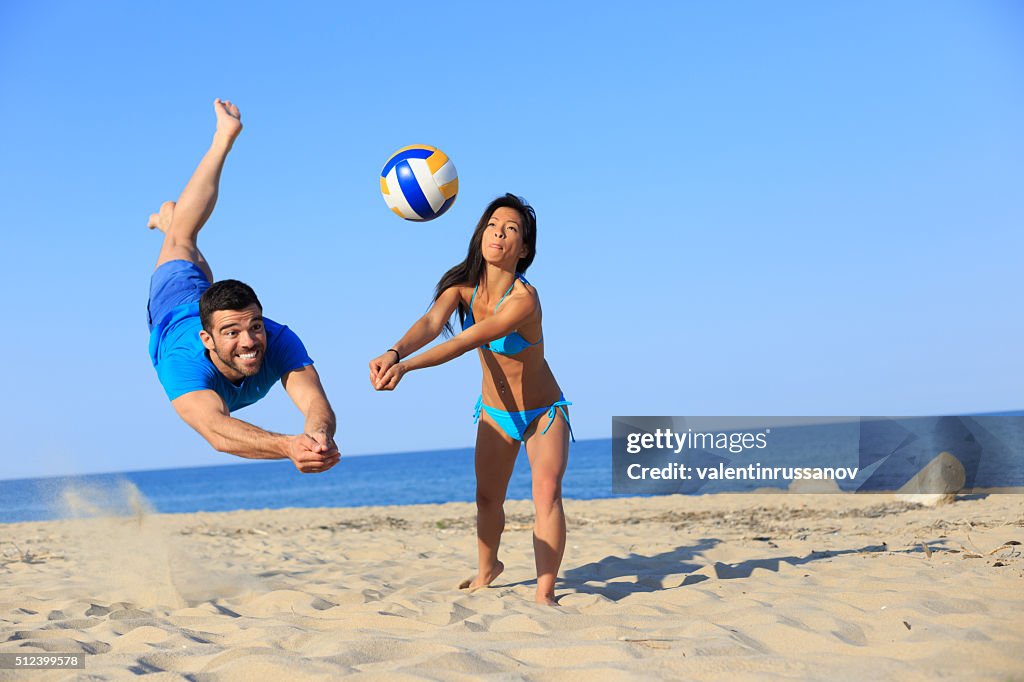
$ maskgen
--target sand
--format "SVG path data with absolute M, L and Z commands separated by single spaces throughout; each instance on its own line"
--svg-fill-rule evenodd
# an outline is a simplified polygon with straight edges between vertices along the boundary
M 371 680 L 451 679 L 556 680 L 689 679 L 703 680 L 1024 679 L 1024 496 L 1000 495 L 962 499 L 947 507 L 924 508 L 882 495 L 781 495 L 777 494 L 566 501 L 570 536 L 558 588 L 560 608 L 535 605 L 530 502 L 510 502 L 502 558 L 508 568 L 492 588 L 468 594 L 453 587 L 474 572 L 473 505 L 460 504 L 344 509 L 325 508 L 172 515 L 152 514 L 139 499 L 133 516 L 0 525 L 0 653 L 86 653 L 85 671 L 0 671 L 0 680 L 127 679 L 276 681 L 342 677 Z

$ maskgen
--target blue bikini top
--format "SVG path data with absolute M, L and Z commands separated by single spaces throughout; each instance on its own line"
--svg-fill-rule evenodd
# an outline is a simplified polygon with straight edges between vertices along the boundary
M 538 345 L 542 342 L 543 338 L 534 343 L 530 343 L 517 332 L 513 332 L 481 347 L 501 355 L 515 355 L 530 347 Z M 479 283 L 474 289 L 467 315 L 462 324 L 463 332 L 475 323 L 473 318 L 472 307 L 478 289 Z M 515 279 L 508 290 L 503 294 L 495 308 L 495 313 L 501 303 L 512 291 L 515 285 Z M 517 278 L 525 284 L 530 284 L 522 274 L 517 273 Z

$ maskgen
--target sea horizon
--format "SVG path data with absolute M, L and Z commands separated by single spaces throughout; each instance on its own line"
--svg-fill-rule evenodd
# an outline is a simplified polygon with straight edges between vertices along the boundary
M 474 447 L 346 456 L 330 471 L 318 474 L 300 474 L 290 461 L 245 461 L 211 465 L 0 480 L 0 524 L 135 513 L 139 504 L 148 512 L 161 513 L 215 512 L 254 509 L 385 506 L 475 501 Z M 576 441 L 571 445 L 568 468 L 563 486 L 564 497 L 572 499 L 593 499 L 622 496 L 611 493 L 611 438 Z M 529 468 L 525 450 L 521 448 L 509 486 L 507 499 L 529 499 L 531 495 Z
M 474 447 L 346 456 L 337 465 L 323 474 L 301 474 L 290 461 L 246 461 L 187 467 L 0 480 L 0 524 L 126 514 L 214 512 L 254 509 L 391 506 L 475 501 Z M 896 490 L 932 458 L 927 452 L 953 448 L 967 468 L 969 488 L 1021 487 L 1024 483 L 1024 474 L 1015 456 L 1017 444 L 1024 435 L 1024 424 L 985 421 L 979 418 L 1024 416 L 1024 411 L 1011 411 L 967 418 L 977 433 L 968 434 L 971 447 L 958 447 L 943 430 L 941 443 L 925 433 L 920 457 L 866 458 L 859 451 L 857 432 L 842 434 L 835 429 L 818 433 L 814 427 L 804 429 L 791 446 L 774 455 L 773 466 L 807 466 L 815 462 L 860 467 L 860 484 L 873 475 L 877 484 L 867 489 L 845 480 L 840 482 L 844 491 Z M 580 440 L 571 445 L 562 493 L 565 499 L 600 499 L 632 496 L 613 492 L 612 438 Z M 650 489 L 635 486 L 631 495 L 675 492 L 694 494 L 721 492 L 752 492 L 759 488 L 787 489 L 787 481 L 757 478 L 743 481 L 713 480 L 686 483 L 669 480 Z M 531 499 L 530 465 L 522 447 L 508 486 L 507 500 Z M 749 463 L 740 456 L 732 463 L 743 467 Z M 857 423 L 849 423 L 838 430 L 859 429 Z M 786 429 L 777 429 L 774 438 L 782 438 Z M 913 448 L 900 446 L 909 454 Z

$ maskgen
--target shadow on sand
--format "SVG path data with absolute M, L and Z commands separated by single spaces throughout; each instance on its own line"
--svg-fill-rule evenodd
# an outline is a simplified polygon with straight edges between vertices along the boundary
M 656 592 L 694 585 L 712 579 L 708 574 L 696 572 L 709 566 L 693 561 L 702 553 L 718 545 L 723 541 L 712 538 L 704 538 L 692 545 L 678 547 L 672 550 L 653 555 L 632 553 L 625 557 L 609 556 L 597 561 L 566 570 L 557 585 L 559 590 L 567 590 L 579 594 L 596 594 L 615 602 L 633 594 Z M 710 566 L 716 579 L 725 580 L 748 578 L 756 568 L 777 572 L 782 564 L 796 567 L 839 556 L 888 552 L 907 554 L 925 553 L 924 547 L 920 546 L 894 551 L 883 543 L 848 549 L 820 551 L 813 550 L 803 556 L 787 556 L 748 560 L 732 564 L 716 562 Z M 942 541 L 930 542 L 928 551 L 942 551 L 946 549 Z M 510 586 L 536 584 L 535 579 L 502 586 Z

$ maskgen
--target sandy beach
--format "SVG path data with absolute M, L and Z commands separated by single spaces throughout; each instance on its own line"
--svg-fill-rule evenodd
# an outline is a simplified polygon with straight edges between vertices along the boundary
M 0 525 L 0 653 L 85 653 L 85 671 L 0 671 L 0 680 L 134 679 L 143 674 L 154 680 L 295 680 L 349 676 L 366 680 L 479 679 L 577 680 L 660 679 L 734 680 L 753 679 L 1024 679 L 1020 652 L 1024 645 L 1024 495 L 971 497 L 942 508 L 925 508 L 882 495 L 781 495 L 775 494 L 566 501 L 570 536 L 558 588 L 560 608 L 535 606 L 530 502 L 510 502 L 502 555 L 507 569 L 492 588 L 469 594 L 453 588 L 475 569 L 474 508 L 468 504 L 337 509 L 333 508 L 164 515 L 147 513 L 141 500 L 137 516 Z

